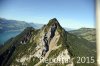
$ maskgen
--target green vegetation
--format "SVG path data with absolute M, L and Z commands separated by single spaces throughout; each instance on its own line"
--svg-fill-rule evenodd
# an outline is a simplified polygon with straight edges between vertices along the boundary
M 55 58 L 65 49 L 61 47 L 55 50 L 52 50 L 49 55 L 48 58 Z
M 68 31 L 71 33 L 78 36 L 82 37 L 87 40 L 93 42 L 97 41 L 96 40 L 96 29 L 94 28 L 81 28 L 77 30 Z
M 15 51 L 13 52 L 12 52 L 12 56 L 10 57 L 8 61 L 8 62 L 3 66 L 8 65 L 11 63 L 13 63 L 11 62 L 15 59 L 14 58 L 18 57 L 22 57 L 25 53 L 26 55 L 29 54 L 31 52 L 33 52 L 31 51 L 35 49 L 34 48 L 36 47 L 36 44 L 34 42 L 30 43 L 29 42 L 29 41 L 25 44 L 24 45 L 20 43 L 20 42 L 27 33 L 32 31 L 33 33 L 32 32 L 33 36 L 37 33 L 37 30 L 36 30 L 31 27 L 29 27 L 25 29 L 22 33 L 18 35 L 14 38 L 11 39 L 7 41 L 1 49 L 0 51 L 0 55 L 3 55 L 5 53 L 8 53 L 3 56 L 5 56 L 5 59 L 3 60 L 6 60 L 6 57 L 10 55 L 9 54 L 8 52 L 12 51 L 13 50 Z M 32 50 L 28 51 L 27 49 L 29 48 L 33 49 Z M 15 47 L 15 50 L 13 48 L 11 47 Z M 20 55 L 19 56 L 19 54 L 20 54 Z M 15 61 L 14 60 L 14 62 L 15 62 Z
M 93 43 L 86 40 L 82 38 L 78 38 L 78 37 L 72 34 L 68 34 L 67 37 L 68 38 L 67 41 L 69 43 L 67 43 L 69 46 L 68 50 L 70 51 L 75 59 L 74 61 L 76 66 L 83 66 L 81 65 L 85 66 L 89 66 L 89 64 L 81 64 L 83 63 L 77 64 L 76 61 L 77 61 L 76 57 L 79 57 L 77 56 L 82 57 L 94 57 L 95 63 L 92 64 L 92 65 L 97 66 L 95 65 L 96 63 L 96 51 L 95 53 L 96 49 L 96 45 L 93 44 Z M 95 51 L 94 52 L 94 50 L 95 50 Z M 90 65 L 91 65 L 91 64 L 90 64 Z
M 14 45 L 19 45 L 20 43 L 20 42 L 25 34 L 31 30 L 35 31 L 34 30 L 32 27 L 29 27 L 27 28 L 21 33 L 14 38 L 9 39 L 4 45 L 2 49 L 0 50 L 0 54 L 1 54 L 6 51 L 6 50 Z
M 28 66 L 33 66 L 37 63 L 39 62 L 39 58 L 35 57 L 33 57 L 32 59 L 31 57 L 30 63 L 29 61 Z
M 46 66 L 47 63 L 42 63 L 38 66 Z

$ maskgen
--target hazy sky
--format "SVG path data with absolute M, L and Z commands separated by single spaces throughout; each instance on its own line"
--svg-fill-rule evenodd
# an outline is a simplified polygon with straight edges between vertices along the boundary
M 60 23 L 63 27 L 72 28 L 88 27 L 95 27 L 95 9 L 94 11 L 95 6 L 94 1 L 96 0 L 0 0 L 0 17 L 8 19 L 18 20 L 30 22 L 38 23 L 42 24 L 41 23 L 45 24 L 49 22 L 48 21 L 52 18 L 57 18 Z

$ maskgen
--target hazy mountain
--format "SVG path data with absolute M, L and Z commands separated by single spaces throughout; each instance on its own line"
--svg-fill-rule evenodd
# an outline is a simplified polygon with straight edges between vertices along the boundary
M 96 42 L 96 29 L 94 28 L 80 28 L 80 29 L 69 31 L 71 33 L 75 35 L 80 36 L 87 40 L 92 42 Z
M 23 21 L 14 20 L 10 20 L 2 18 L 0 18 L 0 32 L 4 32 L 8 31 L 6 32 L 13 31 L 22 31 L 27 27 L 32 27 L 36 29 L 37 29 L 41 28 L 44 24 L 30 23 Z
M 62 27 L 67 31 L 68 31 L 77 30 L 73 28 Z
M 29 25 L 30 25 L 36 29 L 38 29 L 42 28 L 44 24 L 40 24 L 34 23 L 29 23 Z
M 0 66 L 96 66 L 96 61 L 95 63 L 96 57 L 96 45 L 91 42 L 90 42 L 85 39 L 72 34 L 64 30 L 59 23 L 56 18 L 50 19 L 48 24 L 43 26 L 42 28 L 37 30 L 31 27 L 26 28 L 25 30 L 14 38 L 12 38 L 6 42 L 4 46 L 0 49 Z M 88 61 L 91 63 L 77 63 L 78 60 L 80 60 L 76 57 L 89 57 L 89 58 L 93 57 L 91 61 Z M 52 61 L 53 63 L 49 63 L 51 62 L 51 60 L 48 59 L 52 59 Z M 58 63 L 54 63 L 56 61 Z M 56 60 L 59 59 L 61 60 Z M 63 62 L 66 61 L 65 63 Z
M 30 25 L 24 21 L 11 20 L 3 19 L 5 18 L 0 18 L 0 32 L 13 31 L 23 31 L 26 27 L 30 27 Z

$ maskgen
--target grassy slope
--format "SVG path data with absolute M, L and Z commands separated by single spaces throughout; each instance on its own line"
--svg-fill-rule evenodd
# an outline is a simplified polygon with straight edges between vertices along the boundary
M 0 49 L 0 55 L 4 54 L 5 52 L 8 52 L 7 50 L 10 50 L 12 48 L 12 46 L 15 46 L 16 48 L 15 50 L 14 53 L 13 52 L 11 57 L 10 60 L 9 59 L 7 64 L 9 65 L 9 63 L 11 63 L 11 62 L 13 59 L 11 59 L 13 57 L 13 54 L 20 53 L 20 52 L 16 52 L 17 49 L 20 50 L 24 49 L 24 47 L 20 44 L 20 42 L 22 40 L 23 36 L 25 36 L 27 32 L 29 32 L 30 30 L 33 30 L 34 33 L 34 31 L 32 27 L 26 28 L 22 33 L 16 36 L 15 38 L 10 39 L 9 41 L 6 42 L 2 48 Z M 22 48 L 18 49 L 18 47 L 22 46 Z M 8 54 L 7 55 L 5 55 L 5 59 L 6 59 L 6 56 L 8 56 Z M 36 33 L 36 32 L 35 32 Z M 26 48 L 27 48 L 27 47 Z M 5 60 L 4 60 L 5 61 Z M 10 62 L 9 61 L 10 61 Z M 6 64 L 5 64 L 6 65 Z
M 30 41 L 26 43 L 28 44 L 21 45 L 17 47 L 14 53 L 10 59 L 12 61 L 7 62 L 13 64 L 14 65 L 18 65 L 22 66 L 22 63 L 20 63 L 16 62 L 16 59 L 21 58 L 24 56 L 27 56 L 31 54 L 32 54 L 36 53 L 32 51 L 34 51 L 36 47 L 36 43 L 34 41 L 30 42 Z M 30 62 L 25 62 L 29 65 L 27 66 L 32 66 L 39 61 L 39 59 L 35 57 L 32 57 Z M 32 37 L 37 34 L 38 30 L 34 31 L 32 31 Z M 30 50 L 27 49 L 31 48 L 30 49 Z M 34 58 L 35 61 L 33 61 Z
M 94 57 L 95 61 L 96 59 L 96 51 L 95 53 L 96 49 L 96 45 L 91 42 L 88 41 L 82 38 L 78 38 L 77 36 L 70 34 L 67 35 L 68 38 L 67 43 L 69 46 L 69 51 L 74 55 L 72 56 L 76 59 L 75 62 L 79 59 L 77 59 L 75 58 L 79 56 L 82 57 Z M 93 64 L 76 64 L 76 66 L 96 66 L 95 63 Z
M 92 28 L 81 28 L 77 30 L 68 31 L 71 33 L 75 35 L 80 36 L 89 41 L 95 42 L 96 40 L 96 29 Z

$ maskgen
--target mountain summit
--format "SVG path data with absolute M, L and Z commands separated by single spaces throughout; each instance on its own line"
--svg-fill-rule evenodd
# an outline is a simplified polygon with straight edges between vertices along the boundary
M 49 20 L 49 24 L 48 22 L 47 26 L 51 25 L 55 23 L 60 27 L 61 27 L 57 19 L 56 18 L 52 18 L 54 19 Z
M 78 64 L 76 63 L 77 61 L 75 58 L 79 56 L 81 57 L 84 56 L 91 56 L 95 57 L 95 49 L 94 44 L 89 44 L 92 43 L 82 38 L 78 37 L 75 35 L 69 33 L 63 29 L 56 18 L 52 18 L 54 19 L 49 20 L 48 24 L 44 26 L 40 29 L 37 30 L 31 27 L 26 28 L 23 32 L 14 38 L 11 39 L 7 41 L 3 47 L 1 48 L 0 55 L 0 62 L 0 66 L 75 66 L 81 66 L 82 64 L 83 63 Z M 84 66 L 96 66 L 95 63 L 91 65 L 85 64 L 82 65 Z M 87 50 L 91 50 L 92 51 L 87 51 Z

